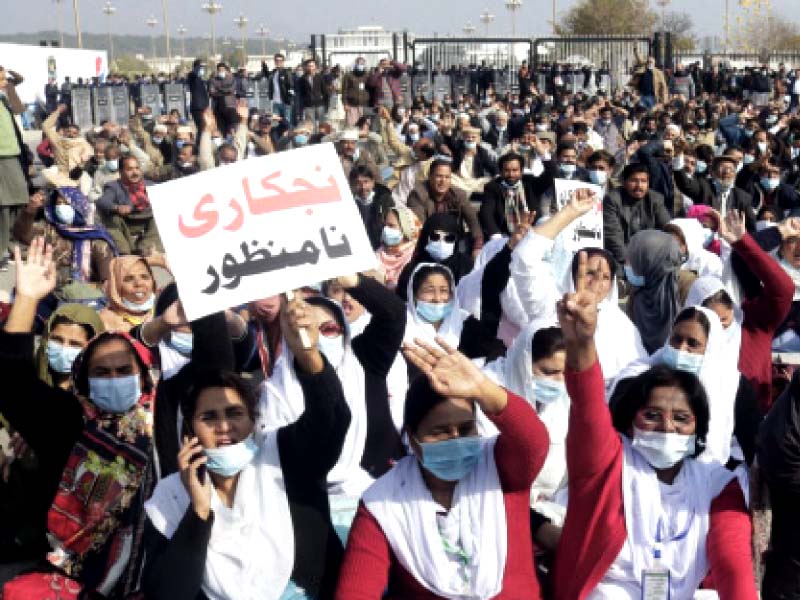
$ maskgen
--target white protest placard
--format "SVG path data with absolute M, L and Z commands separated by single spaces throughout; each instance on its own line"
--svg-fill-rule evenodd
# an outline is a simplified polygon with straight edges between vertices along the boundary
M 337 155 L 332 144 L 324 144 L 242 161 L 147 188 L 156 222 L 187 317 L 191 320 L 231 307 L 334 277 L 375 268 L 376 259 Z
M 554 183 L 558 211 L 564 207 L 573 198 L 576 191 L 580 189 L 588 189 L 594 194 L 596 201 L 593 209 L 574 221 L 562 231 L 559 237 L 563 248 L 573 254 L 582 248 L 592 247 L 603 248 L 603 216 L 602 212 L 603 198 L 603 190 L 601 186 L 585 182 L 561 179 L 555 179 Z

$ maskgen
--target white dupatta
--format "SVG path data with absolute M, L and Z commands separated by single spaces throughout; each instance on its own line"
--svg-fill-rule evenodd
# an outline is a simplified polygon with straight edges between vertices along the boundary
M 407 321 L 404 342 L 413 343 L 415 338 L 419 338 L 428 343 L 434 343 L 437 336 L 443 338 L 447 344 L 454 348 L 459 346 L 464 321 L 471 315 L 461 308 L 456 291 L 455 281 L 451 271 L 447 267 L 437 263 L 421 263 L 416 266 L 409 279 L 407 287 Z M 431 324 L 417 314 L 413 292 L 413 283 L 419 270 L 424 267 L 435 267 L 446 270 L 450 282 L 451 300 L 453 307 L 449 315 L 442 320 L 438 330 Z
M 482 455 L 474 469 L 456 485 L 451 508 L 447 516 L 447 538 L 450 545 L 458 544 L 463 552 L 464 562 L 450 557 L 446 551 L 437 516 L 443 509 L 434 500 L 422 476 L 421 469 L 416 456 L 408 456 L 400 460 L 393 469 L 375 482 L 364 494 L 363 503 L 379 524 L 400 564 L 426 589 L 442 597 L 469 600 L 483 600 L 501 593 L 507 555 L 507 526 L 503 492 L 494 457 L 495 440 L 486 440 Z
M 214 518 L 201 587 L 210 600 L 278 600 L 289 582 L 294 566 L 294 531 L 281 466 L 276 432 L 271 432 L 265 436 L 256 436 L 260 449 L 253 461 L 240 472 L 233 505 L 230 509 L 222 503 L 216 492 L 212 490 L 211 502 Z M 189 496 L 180 479 L 180 473 L 175 473 L 158 482 L 153 494 L 145 504 L 145 510 L 156 530 L 171 540 L 187 510 L 192 510 Z

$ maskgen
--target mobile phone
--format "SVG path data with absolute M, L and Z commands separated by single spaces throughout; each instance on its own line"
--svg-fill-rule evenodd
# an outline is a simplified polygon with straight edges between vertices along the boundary
M 182 426 L 182 437 L 186 437 L 188 439 L 195 437 L 187 421 L 184 419 Z M 197 475 L 199 482 L 203 485 L 205 484 L 206 472 L 206 465 L 202 465 L 197 468 Z M 191 457 L 191 462 L 193 462 L 197 459 L 203 454 L 197 453 Z

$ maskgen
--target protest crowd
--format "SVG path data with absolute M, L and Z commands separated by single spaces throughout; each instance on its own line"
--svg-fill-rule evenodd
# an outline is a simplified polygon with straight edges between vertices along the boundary
M 269 82 L 271 110 L 256 110 L 243 101 L 231 68 L 197 59 L 185 79 L 189 97 L 186 117 L 138 106 L 127 123 L 106 121 L 83 131 L 70 118 L 69 99 L 53 80 L 39 146 L 28 149 L 17 124 L 14 85 L 22 76 L 0 67 L 0 249 L 4 271 L 14 265 L 15 287 L 0 309 L 0 550 L 3 599 L 337 600 L 418 599 L 690 600 L 800 599 L 800 375 L 792 367 L 800 337 L 800 74 L 753 65 L 743 81 L 680 65 L 667 74 L 646 57 L 616 89 L 567 89 L 556 75 L 540 90 L 523 64 L 517 90 L 500 96 L 489 84 L 467 93 L 404 103 L 399 81 L 407 66 L 386 60 L 321 70 L 313 59 L 289 66 L 279 54 L 258 76 Z M 241 250 L 207 267 L 204 256 L 226 251 L 213 242 L 242 227 Z M 280 253 L 259 232 L 302 248 Z M 326 155 L 336 168 L 319 176 L 312 160 Z M 293 168 L 293 192 L 276 177 Z

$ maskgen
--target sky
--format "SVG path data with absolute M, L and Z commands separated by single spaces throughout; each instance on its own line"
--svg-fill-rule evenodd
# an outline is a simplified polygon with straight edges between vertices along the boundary
M 487 8 L 497 17 L 490 27 L 490 34 L 507 35 L 511 34 L 511 19 L 503 0 L 302 0 L 219 0 L 223 5 L 222 12 L 216 16 L 216 36 L 239 35 L 233 20 L 241 11 L 249 18 L 249 31 L 253 31 L 262 23 L 272 32 L 270 37 L 285 38 L 305 43 L 311 33 L 333 33 L 340 28 L 351 28 L 361 25 L 382 25 L 388 29 L 399 31 L 406 29 L 417 34 L 462 34 L 462 29 L 469 20 L 484 32 L 478 16 Z M 0 42 L 4 34 L 57 28 L 57 13 L 54 0 L 27 0 L 23 2 L 1 1 L 14 3 L 14 9 L 4 11 L 0 24 Z M 161 22 L 162 0 L 111 0 L 118 10 L 113 17 L 115 32 L 125 34 L 142 34 L 148 31 L 144 21 L 152 14 Z M 668 10 L 689 13 L 694 19 L 696 35 L 703 36 L 721 35 L 725 0 L 672 0 Z M 188 30 L 188 36 L 208 35 L 210 19 L 200 8 L 204 0 L 166 0 L 172 33 L 182 23 Z M 552 9 L 552 0 L 524 0 L 516 18 L 518 35 L 534 37 L 548 35 L 550 28 L 549 21 Z M 102 9 L 105 0 L 78 0 L 82 30 L 105 34 L 107 26 Z M 778 18 L 800 20 L 796 9 L 800 0 L 771 0 L 773 12 Z M 72 0 L 61 0 L 65 31 L 74 33 Z M 558 13 L 563 13 L 579 0 L 556 0 Z M 732 12 L 738 0 L 730 0 Z

